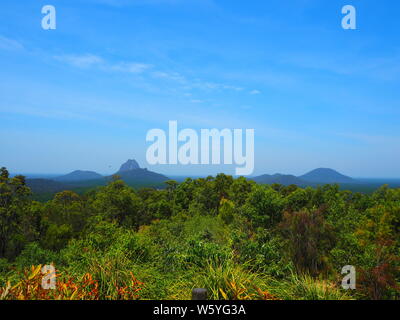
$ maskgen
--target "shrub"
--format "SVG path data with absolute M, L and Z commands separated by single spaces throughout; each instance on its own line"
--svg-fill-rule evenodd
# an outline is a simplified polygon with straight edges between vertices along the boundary
M 20 269 L 24 269 L 33 265 L 44 265 L 53 263 L 57 264 L 60 260 L 60 256 L 53 251 L 41 248 L 39 244 L 35 242 L 28 244 L 25 248 L 17 258 L 15 262 L 16 266 Z
M 218 265 L 211 263 L 208 264 L 195 280 L 195 286 L 205 288 L 208 290 L 209 296 L 208 298 L 214 300 L 241 300 L 264 299 L 277 299 L 266 290 L 266 278 L 261 274 L 247 271 L 239 265 L 235 264 L 228 260 Z
M 333 230 L 331 226 L 325 222 L 322 210 L 312 211 L 305 211 L 290 213 L 286 212 L 281 227 L 282 233 L 288 239 L 289 251 L 293 262 L 298 272 L 303 273 L 310 273 L 315 276 L 325 269 L 327 265 L 326 256 L 329 251 L 333 248 L 335 240 Z
M 316 279 L 308 275 L 299 275 L 292 273 L 291 277 L 287 280 L 281 281 L 275 280 L 271 281 L 271 292 L 277 296 L 285 300 L 350 300 L 353 298 L 344 289 L 338 288 L 336 284 L 327 280 Z

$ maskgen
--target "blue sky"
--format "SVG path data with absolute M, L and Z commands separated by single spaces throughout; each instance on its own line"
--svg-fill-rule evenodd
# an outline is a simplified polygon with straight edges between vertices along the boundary
M 149 166 L 146 162 L 146 132 L 153 128 L 167 128 L 169 120 L 177 120 L 179 128 L 255 128 L 255 174 L 276 173 L 302 174 L 317 167 L 330 167 L 354 177 L 400 177 L 400 2 L 385 0 L 286 0 L 254 1 L 231 0 L 27 0 L 23 1 L 3 0 L 0 6 L 0 163 L 12 172 L 49 173 L 63 173 L 78 169 L 93 170 L 103 173 L 112 173 L 128 158 L 136 158 L 143 167 L 169 174 L 212 174 L 222 171 L 233 173 L 235 166 Z M 41 7 L 48 4 L 55 5 L 57 12 L 57 30 L 46 31 L 41 28 Z M 357 30 L 342 30 L 341 25 L 341 8 L 349 3 L 357 8 Z

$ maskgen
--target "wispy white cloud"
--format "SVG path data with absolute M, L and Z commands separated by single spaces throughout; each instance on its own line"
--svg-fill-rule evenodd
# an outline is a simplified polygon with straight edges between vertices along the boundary
M 24 49 L 24 46 L 19 42 L 15 40 L 0 35 L 0 49 L 5 50 L 20 50 Z
M 182 75 L 177 72 L 170 72 L 172 73 L 160 71 L 156 71 L 152 73 L 152 76 L 156 78 L 169 80 L 178 82 L 182 84 L 186 84 L 187 82 L 186 78 Z
M 243 91 L 243 88 L 237 86 L 229 85 L 221 83 L 210 82 L 199 80 L 201 79 L 197 79 L 193 82 L 192 86 L 198 88 L 202 89 L 221 90 L 228 90 L 239 91 Z
M 257 95 L 262 93 L 258 90 L 251 90 L 249 93 L 252 95 Z
M 244 88 L 237 86 L 214 82 L 207 81 L 197 78 L 193 79 L 189 79 L 189 78 L 177 72 L 154 71 L 150 74 L 155 78 L 162 79 L 175 82 L 183 86 L 183 89 L 188 90 L 196 89 L 208 91 L 217 90 L 228 90 L 235 91 L 239 92 L 244 90 Z
M 152 65 L 141 63 L 129 63 L 124 62 L 113 65 L 110 65 L 109 68 L 110 70 L 122 72 L 133 73 L 141 73 L 153 67 L 152 66 Z
M 107 60 L 100 56 L 93 54 L 82 54 L 80 55 L 68 54 L 53 57 L 57 60 L 74 67 L 84 69 L 91 69 L 106 72 L 113 72 L 137 74 L 142 76 L 140 83 L 143 87 L 147 85 L 149 89 L 159 87 L 154 85 L 154 80 L 165 82 L 164 88 L 169 92 L 173 92 L 174 96 L 178 93 L 185 97 L 190 97 L 193 90 L 200 90 L 205 92 L 218 91 L 223 91 L 246 92 L 253 95 L 261 92 L 257 90 L 248 91 L 239 86 L 200 79 L 187 77 L 179 72 L 159 69 L 155 66 L 151 64 L 136 62 L 113 61 Z M 198 99 L 192 99 L 188 102 L 195 103 L 200 103 L 205 101 Z
M 205 101 L 198 99 L 193 99 L 189 102 L 194 103 L 202 103 Z
M 86 68 L 91 67 L 95 65 L 100 65 L 104 64 L 104 60 L 100 57 L 95 55 L 90 54 L 87 54 L 83 55 L 68 55 L 56 56 L 54 57 L 55 59 L 60 61 L 71 65 L 75 67 L 82 68 Z
M 152 65 L 142 63 L 130 62 L 122 62 L 112 63 L 107 61 L 103 58 L 99 56 L 91 54 L 85 54 L 81 55 L 63 55 L 53 57 L 57 60 L 75 67 L 82 68 L 97 68 L 103 71 L 110 71 L 132 73 L 141 73 L 148 69 L 152 68 Z

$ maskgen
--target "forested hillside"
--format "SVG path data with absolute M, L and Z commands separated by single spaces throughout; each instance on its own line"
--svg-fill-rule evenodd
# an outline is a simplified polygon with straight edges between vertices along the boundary
M 145 188 L 135 190 L 116 177 L 106 185 L 82 195 L 67 190 L 57 193 L 52 200 L 43 203 L 32 200 L 31 193 L 22 176 L 10 177 L 4 167 L 0 172 L 0 299 L 189 299 L 193 287 L 207 288 L 210 299 L 400 299 L 400 189 L 391 189 L 384 186 L 369 195 L 340 190 L 337 185 L 327 185 L 316 188 L 278 185 L 260 185 L 243 177 L 235 179 L 223 174 L 213 177 L 186 180 L 181 183 L 171 180 L 166 182 L 167 188 L 160 190 Z M 40 266 L 52 263 L 57 270 L 57 290 L 41 289 Z M 341 286 L 343 276 L 340 271 L 346 264 L 356 267 L 357 282 L 355 290 L 344 290 Z

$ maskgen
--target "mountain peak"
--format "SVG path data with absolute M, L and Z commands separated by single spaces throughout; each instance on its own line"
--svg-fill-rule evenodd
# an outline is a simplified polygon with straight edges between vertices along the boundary
M 123 164 L 121 166 L 119 170 L 119 172 L 125 172 L 140 169 L 140 167 L 137 161 L 133 159 L 129 159 Z
M 115 174 L 119 175 L 122 180 L 129 185 L 153 186 L 162 184 L 169 179 L 169 178 L 161 174 L 147 170 L 146 168 L 140 168 L 139 164 L 134 160 L 129 160 L 120 166 L 120 170 Z

